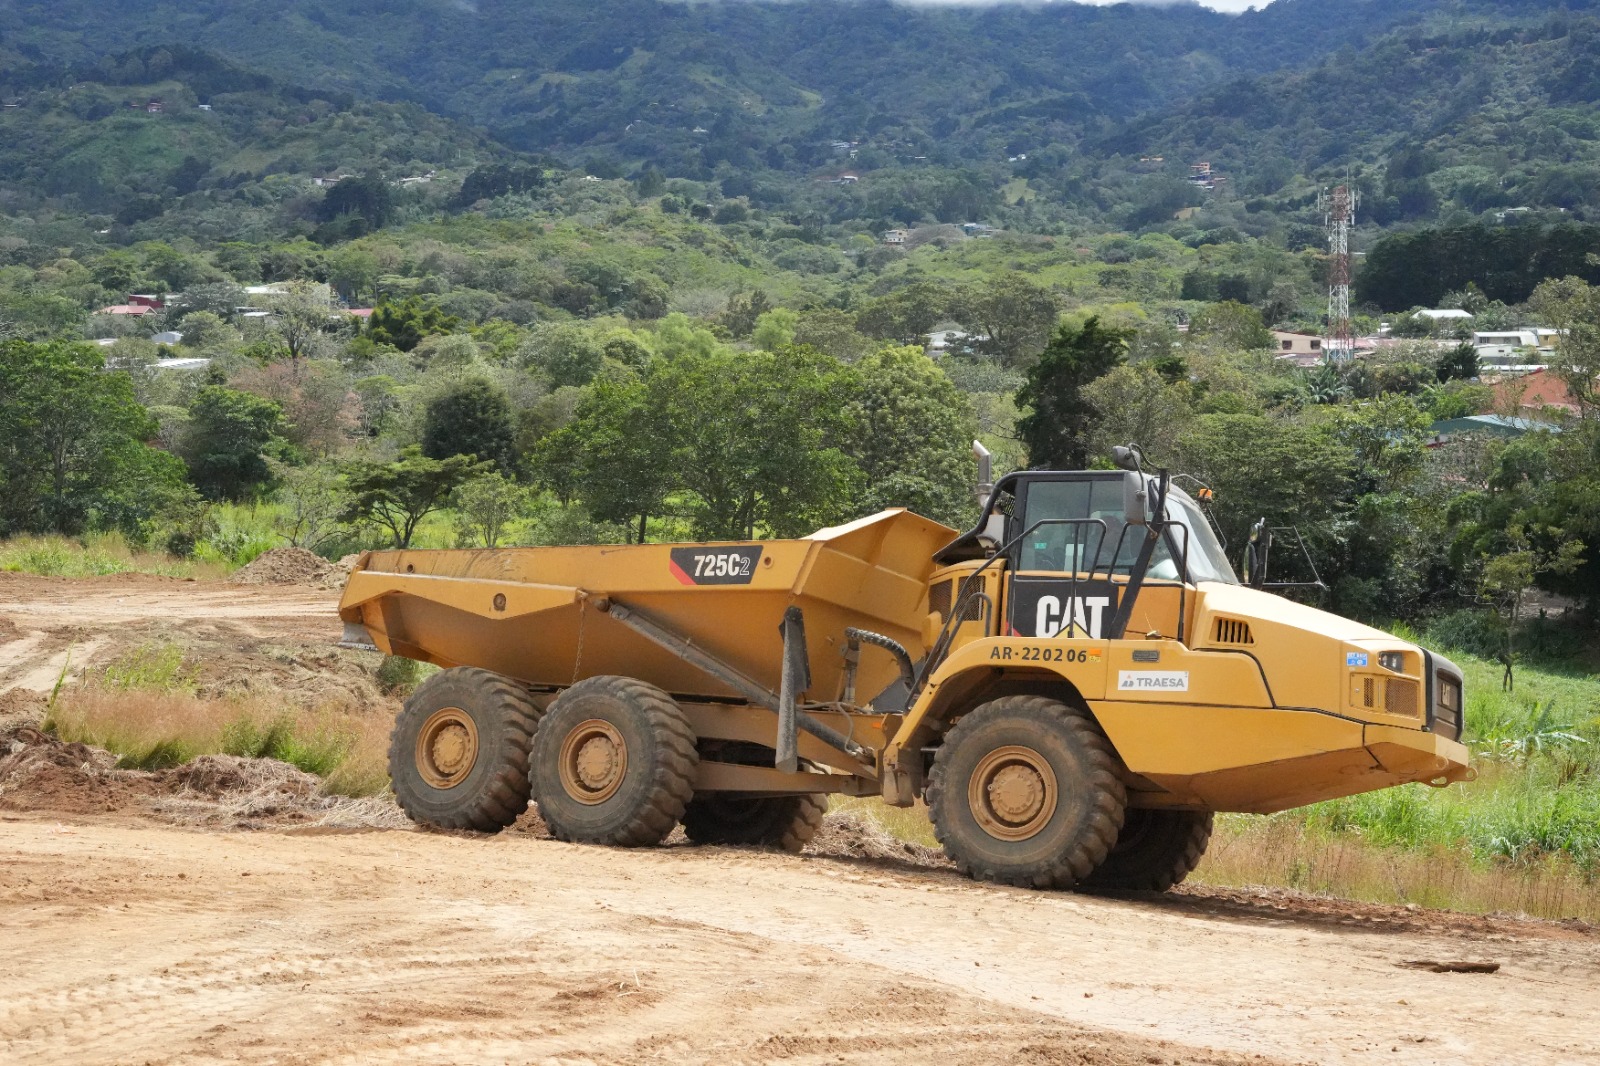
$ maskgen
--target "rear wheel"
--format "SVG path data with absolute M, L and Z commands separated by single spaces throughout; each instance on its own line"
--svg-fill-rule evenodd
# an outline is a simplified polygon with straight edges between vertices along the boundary
M 688 806 L 683 817 L 685 831 L 690 840 L 698 844 L 722 844 L 771 846 L 797 854 L 815 837 L 829 804 L 825 795 L 782 796 L 776 797 L 734 793 L 711 793 L 696 797 Z
M 682 711 L 665 692 L 641 681 L 617 676 L 597 676 L 574 684 L 552 703 L 542 720 L 530 761 L 531 787 L 544 823 L 559 840 L 627 846 L 648 846 L 664 840 L 682 816 L 693 792 L 693 779 L 698 760 L 693 734 Z
M 957 865 L 972 878 L 1026 887 L 1067 889 L 1080 883 L 1108 855 L 1123 820 L 1126 798 L 1111 745 L 1087 711 L 1041 696 L 1015 696 L 992 701 L 963 716 L 945 737 L 930 774 L 926 797 L 937 838 Z
M 1138 809 L 1128 811 L 1116 842 L 1106 858 L 1084 881 L 1084 887 L 1099 889 L 1164 891 L 1183 881 L 1198 865 L 1207 848 L 1213 827 L 1213 815 L 1209 812 L 1194 812 Z
M 797 853 L 816 835 L 828 806 L 826 793 L 786 796 L 720 791 L 696 794 L 685 810 L 682 821 L 686 834 L 692 842 L 705 845 L 721 844 L 770 846 Z M 720 762 L 753 766 L 772 766 L 774 750 L 758 744 L 711 741 L 707 754 Z
M 494 832 L 514 822 L 528 805 L 528 757 L 539 713 L 526 691 L 503 676 L 476 668 L 451 668 L 426 679 L 406 701 L 390 738 L 389 771 L 397 802 L 413 821 L 441 827 Z

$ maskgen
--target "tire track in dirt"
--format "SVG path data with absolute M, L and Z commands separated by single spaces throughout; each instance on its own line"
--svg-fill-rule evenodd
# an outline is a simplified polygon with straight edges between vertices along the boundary
M 1553 925 L 1472 919 L 1458 929 L 1412 914 L 1413 927 L 1394 931 L 1197 898 L 1115 900 L 978 886 L 952 874 L 877 863 L 688 847 L 628 851 L 572 846 L 518 835 L 486 838 L 403 831 L 356 834 L 212 834 L 89 823 L 61 827 L 27 816 L 0 819 L 0 849 L 16 859 L 0 868 L 0 1061 L 365 1063 L 502 1061 L 579 1063 L 948 1061 L 965 1063 L 1322 1062 L 1584 1062 L 1600 1056 L 1600 936 Z M 1497 975 L 1428 974 L 1398 968 L 1400 959 L 1490 957 L 1504 966 Z

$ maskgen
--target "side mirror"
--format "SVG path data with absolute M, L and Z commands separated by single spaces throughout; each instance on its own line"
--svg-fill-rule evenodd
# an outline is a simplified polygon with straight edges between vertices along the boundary
M 1262 588 L 1266 581 L 1272 540 L 1272 533 L 1264 517 L 1253 525 L 1247 544 L 1244 565 L 1246 584 L 1253 588 Z
M 1148 485 L 1145 476 L 1139 473 L 1130 471 L 1124 474 L 1123 483 L 1123 507 L 1125 524 L 1132 526 L 1143 526 L 1147 524 L 1149 511 Z

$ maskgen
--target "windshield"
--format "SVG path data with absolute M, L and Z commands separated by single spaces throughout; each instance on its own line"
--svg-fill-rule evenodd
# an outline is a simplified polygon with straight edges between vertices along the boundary
M 1180 489 L 1171 487 L 1168 496 L 1168 518 L 1188 528 L 1188 567 L 1190 579 L 1194 581 L 1217 581 L 1238 585 L 1238 580 L 1209 522 L 1192 499 Z M 1172 535 L 1177 549 L 1181 552 L 1183 548 L 1183 534 L 1174 531 Z

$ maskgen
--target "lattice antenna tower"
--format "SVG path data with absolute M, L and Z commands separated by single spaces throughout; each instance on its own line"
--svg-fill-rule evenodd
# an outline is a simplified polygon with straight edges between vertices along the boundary
M 1328 334 L 1324 344 L 1325 354 L 1330 361 L 1341 362 L 1353 359 L 1354 347 L 1350 316 L 1350 301 L 1351 259 L 1349 243 L 1350 229 L 1354 222 L 1359 195 L 1347 185 L 1339 185 L 1321 196 L 1321 205 L 1324 212 L 1330 252 L 1329 266 Z

